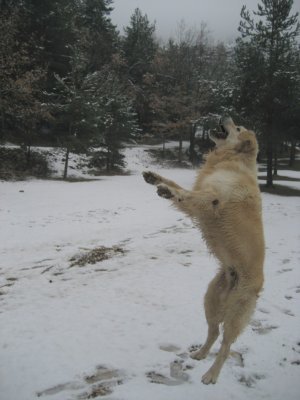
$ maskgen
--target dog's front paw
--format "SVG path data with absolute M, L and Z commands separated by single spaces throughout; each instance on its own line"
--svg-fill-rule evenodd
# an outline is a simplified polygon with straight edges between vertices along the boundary
M 208 353 L 204 348 L 201 348 L 200 350 L 192 352 L 191 354 L 190 352 L 190 356 L 192 359 L 199 360 L 205 359 Z
M 160 183 L 161 181 L 160 176 L 150 171 L 144 171 L 143 174 L 144 180 L 148 183 L 152 185 L 156 185 Z
M 169 187 L 165 185 L 159 185 L 157 190 L 157 194 L 161 197 L 162 197 L 166 199 L 170 199 L 174 197 L 174 195 L 171 191 Z
M 210 384 L 215 384 L 217 382 L 218 374 L 213 368 L 210 368 L 202 377 L 202 383 L 207 385 Z

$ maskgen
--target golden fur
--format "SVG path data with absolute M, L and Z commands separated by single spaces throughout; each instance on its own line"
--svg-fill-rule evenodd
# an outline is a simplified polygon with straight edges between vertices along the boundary
M 149 183 L 157 186 L 157 192 L 162 197 L 170 199 L 177 208 L 190 216 L 200 229 L 209 249 L 219 262 L 220 268 L 217 274 L 209 284 L 204 303 L 208 329 L 207 340 L 200 350 L 191 354 L 192 358 L 201 360 L 206 357 L 211 347 L 219 335 L 219 327 L 222 323 L 224 330 L 222 344 L 214 363 L 202 378 L 204 384 L 215 383 L 222 367 L 230 351 L 230 347 L 247 324 L 255 308 L 257 298 L 263 284 L 264 240 L 261 211 L 261 199 L 257 179 L 256 159 L 258 150 L 257 142 L 254 133 L 243 128 L 235 126 L 231 118 L 225 118 L 222 122 L 223 129 L 228 135 L 226 139 L 218 136 L 210 136 L 216 143 L 216 149 L 207 155 L 205 164 L 200 170 L 193 188 L 190 192 L 182 188 L 174 182 L 166 179 L 152 172 L 144 172 L 144 179 Z

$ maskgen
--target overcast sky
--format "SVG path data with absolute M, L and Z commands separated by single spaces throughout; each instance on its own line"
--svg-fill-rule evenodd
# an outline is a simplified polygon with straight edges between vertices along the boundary
M 191 27 L 200 27 L 202 21 L 206 23 L 213 37 L 217 40 L 229 41 L 234 39 L 238 34 L 237 29 L 240 19 L 240 11 L 244 3 L 251 10 L 256 10 L 257 6 L 258 0 L 114 0 L 113 6 L 114 10 L 111 14 L 112 22 L 117 25 L 118 29 L 123 33 L 123 27 L 128 25 L 135 8 L 140 8 L 143 14 L 147 14 L 150 22 L 156 21 L 156 33 L 159 38 L 167 39 L 175 34 L 177 25 L 180 20 L 184 19 L 187 25 Z M 300 0 L 294 0 L 293 11 L 300 11 Z

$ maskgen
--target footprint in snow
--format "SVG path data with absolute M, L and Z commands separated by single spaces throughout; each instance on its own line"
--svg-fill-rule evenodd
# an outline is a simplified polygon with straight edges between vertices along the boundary
M 78 396 L 78 400 L 84 400 L 91 399 L 96 397 L 105 396 L 112 393 L 114 388 L 115 387 L 124 383 L 125 374 L 121 371 L 114 369 L 109 369 L 104 366 L 98 366 L 93 374 L 85 377 L 85 382 L 91 386 L 87 391 L 83 393 Z
M 158 373 L 154 371 L 151 371 L 146 373 L 146 377 L 148 378 L 151 383 L 160 384 L 162 384 L 168 386 L 175 386 L 180 385 L 185 382 L 184 381 L 180 379 L 173 379 L 166 376 L 162 374 Z
M 242 384 L 250 388 L 254 387 L 257 382 L 258 381 L 266 378 L 267 377 L 263 374 L 254 373 L 249 375 L 243 374 L 239 374 L 238 377 L 238 381 Z M 229 364 L 230 362 L 239 367 L 244 368 L 245 364 L 243 355 L 247 350 L 248 349 L 244 349 L 243 354 L 239 352 L 237 351 L 230 351 L 228 360 Z M 189 349 L 190 352 L 198 351 L 201 347 L 201 345 L 192 345 Z M 208 358 L 215 358 L 217 354 L 217 352 L 213 352 L 208 355 Z
M 92 374 L 84 375 L 83 379 L 76 381 L 59 384 L 45 390 L 37 392 L 37 397 L 51 396 L 65 391 L 69 391 L 73 392 L 77 400 L 86 400 L 111 394 L 116 386 L 123 384 L 126 376 L 122 371 L 113 368 L 109 368 L 102 365 L 98 365 Z M 77 392 L 81 391 L 81 393 Z
M 36 393 L 37 397 L 47 396 L 51 396 L 67 390 L 71 391 L 78 390 L 83 388 L 83 385 L 78 382 L 66 382 L 68 383 L 60 384 L 59 384 L 47 389 Z
M 175 386 L 183 384 L 189 381 L 189 375 L 185 371 L 193 368 L 193 366 L 185 363 L 185 361 L 181 359 L 177 359 L 170 363 L 170 376 L 166 376 L 160 373 L 154 371 L 146 372 L 146 376 L 152 384 L 153 383 L 158 384 L 162 384 L 168 386 Z
M 291 310 L 287 309 L 283 309 L 282 312 L 287 315 L 290 316 L 294 317 L 295 315 Z
M 193 364 L 186 361 L 189 357 L 189 353 L 179 353 L 181 349 L 177 346 L 173 344 L 166 343 L 160 345 L 159 348 L 163 351 L 174 353 L 176 354 L 178 358 L 171 362 L 169 366 L 169 376 L 164 375 L 155 371 L 150 371 L 146 373 L 146 376 L 151 383 L 162 384 L 168 386 L 175 386 L 183 384 L 189 380 L 189 376 L 186 371 L 194 368 Z
M 167 343 L 163 344 L 162 344 L 158 347 L 162 350 L 168 352 L 172 352 L 176 353 L 180 351 L 180 348 L 177 346 L 173 344 Z
M 266 378 L 267 377 L 263 374 L 253 373 L 255 374 L 247 375 L 243 374 L 239 377 L 238 381 L 242 384 L 250 388 L 253 388 L 257 382 Z
M 169 366 L 170 370 L 169 375 L 167 376 L 155 371 L 146 372 L 146 376 L 151 383 L 162 384 L 168 386 L 175 386 L 183 384 L 189 381 L 189 376 L 187 372 L 195 367 L 195 362 L 190 359 L 190 353 L 198 350 L 202 345 L 191 345 L 187 352 L 183 352 L 179 353 L 180 349 L 179 347 L 173 344 L 162 344 L 158 347 L 164 351 L 176 353 L 177 357 Z M 236 365 L 240 367 L 244 367 L 244 361 L 243 356 L 241 353 L 234 351 L 230 351 L 230 360 Z M 213 352 L 207 357 L 212 358 L 216 356 L 216 352 Z
M 257 311 L 261 311 L 259 312 L 266 314 L 270 314 L 270 312 L 265 308 L 261 307 L 257 309 L 259 310 Z
M 273 330 L 278 328 L 278 326 L 274 325 L 263 324 L 262 321 L 254 319 L 252 321 L 251 319 L 250 325 L 252 326 L 252 330 L 257 333 L 262 335 L 270 332 Z
M 232 364 L 243 368 L 244 366 L 244 358 L 242 353 L 237 351 L 231 350 L 229 354 L 228 362 Z M 193 353 L 199 350 L 202 346 L 203 345 L 194 344 L 189 347 L 189 353 Z M 208 354 L 207 358 L 210 359 L 214 360 L 216 357 L 218 353 L 218 351 L 213 351 Z M 244 349 L 243 353 L 245 353 L 247 350 Z
M 280 274 L 292 271 L 294 270 L 291 268 L 282 268 L 282 269 L 277 271 L 278 274 Z
M 1 278 L 0 287 L 0 299 L 1 301 L 1 297 L 6 296 L 4 295 L 8 294 L 9 290 L 15 283 L 18 279 L 18 278 L 13 277 L 10 277 L 6 278 Z

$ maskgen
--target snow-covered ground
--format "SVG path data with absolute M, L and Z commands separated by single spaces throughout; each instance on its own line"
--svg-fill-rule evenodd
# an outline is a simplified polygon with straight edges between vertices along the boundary
M 170 207 L 168 202 L 156 196 L 154 188 L 144 183 L 140 173 L 147 167 L 162 173 L 186 187 L 190 187 L 196 174 L 194 170 L 160 170 L 140 147 L 125 150 L 129 166 L 134 173 L 130 176 L 102 177 L 96 181 L 71 183 L 59 181 L 34 180 L 0 183 L 0 256 L 0 400 L 74 400 L 102 397 L 112 400 L 189 400 L 298 399 L 300 391 L 300 276 L 299 269 L 300 249 L 299 198 L 263 194 L 264 219 L 267 250 L 265 268 L 265 286 L 251 323 L 233 346 L 233 354 L 226 363 L 216 385 L 204 386 L 200 377 L 211 365 L 214 355 L 200 362 L 188 358 L 189 347 L 202 344 L 206 336 L 206 326 L 203 305 L 205 291 L 217 268 L 215 260 L 209 255 L 199 233 L 188 219 Z M 71 267 L 70 258 L 101 246 L 116 246 L 125 250 L 102 262 Z M 292 181 L 290 186 L 300 188 L 299 182 Z M 218 349 L 219 341 L 213 348 L 213 353 Z

